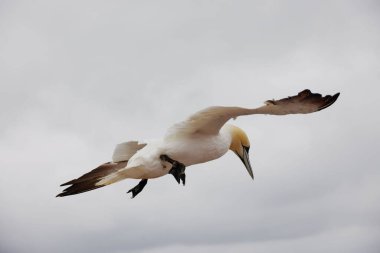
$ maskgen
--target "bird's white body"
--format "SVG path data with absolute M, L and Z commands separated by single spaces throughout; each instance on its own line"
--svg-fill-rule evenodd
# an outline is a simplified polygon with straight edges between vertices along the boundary
M 177 161 L 180 161 L 187 167 L 191 165 L 202 163 L 216 159 L 220 157 L 226 153 L 229 149 L 231 142 L 231 136 L 228 131 L 223 131 L 227 128 L 222 128 L 219 134 L 215 135 L 195 134 L 190 137 L 188 136 L 180 136 L 172 138 L 166 139 L 164 146 L 166 154 L 170 157 Z
M 131 156 L 126 167 L 122 171 L 122 173 L 112 174 L 98 183 L 102 184 L 115 182 L 125 178 L 132 178 L 139 179 L 143 178 L 148 179 L 160 177 L 168 174 L 172 166 L 169 162 L 164 162 L 160 159 L 160 155 L 165 154 L 174 160 L 179 161 L 187 167 L 191 165 L 202 163 L 216 159 L 224 155 L 229 149 L 231 142 L 230 125 L 225 125 L 218 134 L 208 135 L 209 134 L 198 133 L 190 135 L 174 134 L 169 135 L 161 140 L 150 141 L 141 149 Z

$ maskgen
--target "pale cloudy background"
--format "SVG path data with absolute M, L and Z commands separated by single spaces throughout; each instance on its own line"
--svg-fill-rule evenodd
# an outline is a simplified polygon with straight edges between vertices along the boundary
M 0 10 L 0 245 L 0 253 L 49 252 L 139 253 L 262 252 L 380 252 L 379 96 L 380 66 L 380 5 L 378 1 L 53 1 L 1 1 Z M 186 187 L 178 186 L 170 175 L 150 182 L 142 193 L 133 201 L 124 193 L 138 182 L 130 180 L 81 195 L 63 198 L 53 197 L 60 191 L 59 184 L 76 177 L 110 159 L 114 145 L 127 140 L 156 138 L 162 136 L 168 126 L 209 105 L 260 106 L 264 100 L 292 95 L 305 88 L 325 94 L 342 93 L 335 105 L 316 114 L 281 117 L 259 116 L 240 118 L 234 123 L 246 130 L 252 141 L 251 157 L 256 177 L 252 182 L 239 159 L 231 153 L 216 161 L 188 168 Z

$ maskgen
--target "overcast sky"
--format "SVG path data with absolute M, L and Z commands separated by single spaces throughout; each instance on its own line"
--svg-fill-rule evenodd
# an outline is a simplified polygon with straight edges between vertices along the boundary
M 257 253 L 288 252 L 359 252 L 374 253 L 380 251 L 380 158 L 379 103 L 380 82 L 380 5 L 378 1 L 158 1 L 2 1 L 0 8 L 0 253 L 64 253 L 68 252 L 147 253 L 253 252 Z M 219 160 L 187 168 L 187 187 L 179 186 L 170 175 L 150 181 L 142 193 L 133 200 L 125 193 L 139 181 L 127 180 L 98 190 L 75 196 L 60 198 L 53 197 L 61 191 L 59 184 L 77 177 L 102 163 L 110 160 L 114 146 L 122 141 L 160 138 L 169 126 L 198 110 L 211 105 L 260 106 L 264 100 L 292 95 L 306 88 L 324 94 L 342 93 L 339 99 L 332 107 L 314 114 L 279 117 L 262 115 L 240 118 L 233 123 L 244 129 L 251 140 L 251 159 L 256 179 L 252 181 L 238 158 L 231 151 Z

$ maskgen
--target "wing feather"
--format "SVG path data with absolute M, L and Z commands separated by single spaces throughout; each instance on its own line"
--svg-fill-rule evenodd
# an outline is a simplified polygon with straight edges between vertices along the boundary
M 167 138 L 180 135 L 189 135 L 198 133 L 205 134 L 218 134 L 220 129 L 226 122 L 232 118 L 236 118 L 239 116 L 257 114 L 283 115 L 292 114 L 306 114 L 322 110 L 332 105 L 337 99 L 340 93 L 338 93 L 332 96 L 331 95 L 323 96 L 317 93 L 313 93 L 309 90 L 305 90 L 298 93 L 297 95 L 277 100 L 270 100 L 266 101 L 264 106 L 253 109 L 238 107 L 228 107 L 216 106 L 207 108 L 196 113 L 191 116 L 186 120 L 178 123 L 169 128 L 166 137 Z
M 265 102 L 266 105 L 262 107 L 254 109 L 254 113 L 259 114 L 283 115 L 292 114 L 304 114 L 311 113 L 322 110 L 332 105 L 336 101 L 340 94 L 339 92 L 332 96 L 330 95 L 323 96 L 317 93 L 313 93 L 309 90 L 305 90 L 298 93 L 297 95 L 277 100 L 269 100 Z
M 114 153 L 112 158 L 112 162 L 105 163 L 101 165 L 89 172 L 76 179 L 74 179 L 63 184 L 60 186 L 69 186 L 61 192 L 63 193 L 58 194 L 57 197 L 60 197 L 77 194 L 88 191 L 93 190 L 105 186 L 106 184 L 101 184 L 104 180 L 104 178 L 112 178 L 112 180 L 107 183 L 108 184 L 119 181 L 121 179 L 116 177 L 120 171 L 126 167 L 130 158 L 139 150 L 146 146 L 146 144 L 135 141 L 131 141 L 118 144 L 115 148 Z
M 242 114 L 242 113 L 248 109 L 237 107 L 231 107 L 213 106 L 200 111 L 196 113 L 191 116 L 186 120 L 178 123 L 169 128 L 168 132 L 166 136 L 167 137 L 186 134 L 193 134 L 197 133 L 206 134 L 217 134 L 222 126 L 226 123 L 229 119 L 234 118 Z
M 136 141 L 131 141 L 127 142 L 121 143 L 116 146 L 112 157 L 112 161 L 115 162 L 126 161 L 130 159 L 136 152 L 146 146 L 146 144 L 144 143 L 140 143 Z

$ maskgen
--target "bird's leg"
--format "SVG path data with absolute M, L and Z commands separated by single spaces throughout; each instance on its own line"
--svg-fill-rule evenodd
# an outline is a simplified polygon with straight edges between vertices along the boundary
M 143 189 L 147 183 L 148 179 L 142 179 L 138 184 L 127 192 L 128 193 L 132 192 L 132 198 L 133 198 L 139 194 Z
M 164 161 L 168 162 L 172 164 L 172 169 L 168 172 L 173 175 L 177 182 L 180 183 L 182 180 L 182 184 L 185 185 L 186 176 L 185 173 L 185 169 L 186 169 L 185 165 L 181 163 L 170 158 L 169 156 L 165 155 L 161 155 L 160 158 L 163 162 Z

